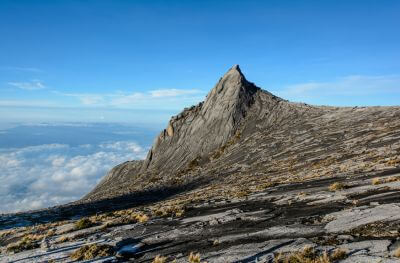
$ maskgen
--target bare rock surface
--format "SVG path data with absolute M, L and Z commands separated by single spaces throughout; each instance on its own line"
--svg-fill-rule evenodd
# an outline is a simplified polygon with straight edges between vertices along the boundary
M 381 222 L 400 221 L 400 208 L 399 204 L 384 204 L 378 206 L 372 207 L 364 206 L 366 207 L 353 208 L 346 210 L 329 214 L 325 216 L 324 220 L 331 221 L 324 227 L 328 232 L 335 233 L 339 233 L 349 231 L 360 226 L 379 221 Z
M 289 102 L 260 89 L 246 79 L 238 66 L 234 66 L 221 78 L 202 103 L 187 109 L 171 119 L 167 126 L 156 139 L 145 160 L 125 162 L 112 169 L 94 190 L 81 200 L 54 208 L 0 216 L 0 262 L 73 262 L 71 254 L 89 247 L 91 257 L 88 262 L 152 262 L 156 256 L 165 256 L 170 261 L 187 262 L 190 253 L 200 253 L 201 262 L 274 262 L 291 255 L 326 256 L 332 262 L 399 262 L 400 214 L 400 107 L 339 107 L 317 106 Z M 76 221 L 82 218 L 89 220 L 84 229 L 75 229 Z M 335 250 L 341 252 L 341 259 L 334 259 Z

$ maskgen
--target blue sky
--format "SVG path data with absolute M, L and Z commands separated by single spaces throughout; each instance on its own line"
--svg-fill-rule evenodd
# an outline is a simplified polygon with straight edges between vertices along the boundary
M 148 123 L 164 123 L 182 108 L 200 102 L 216 82 L 233 64 L 239 64 L 247 77 L 261 87 L 287 99 L 315 104 L 346 105 L 398 105 L 400 100 L 400 5 L 399 1 L 342 0 L 330 1 L 217 1 L 124 1 L 120 0 L 96 1 L 59 0 L 55 1 L 1 0 L 0 8 L 0 122 L 23 121 L 90 121 Z

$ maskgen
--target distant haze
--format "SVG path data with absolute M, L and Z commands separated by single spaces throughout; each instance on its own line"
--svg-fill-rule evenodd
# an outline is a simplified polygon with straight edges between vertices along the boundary
M 128 160 L 142 159 L 146 156 L 148 149 L 159 128 L 140 127 L 131 125 L 88 123 L 68 123 L 60 124 L 43 123 L 39 124 L 21 125 L 0 131 L 0 137 L 0 194 L 0 213 L 36 209 L 77 200 L 90 191 L 111 167 Z

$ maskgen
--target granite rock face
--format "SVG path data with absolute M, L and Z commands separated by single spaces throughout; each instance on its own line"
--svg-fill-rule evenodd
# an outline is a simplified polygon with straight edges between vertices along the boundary
M 314 257 L 330 257 L 324 262 L 400 262 L 400 107 L 337 107 L 317 106 L 288 102 L 260 89 L 245 79 L 238 66 L 233 66 L 210 92 L 204 102 L 185 110 L 173 118 L 157 138 L 146 159 L 139 161 L 128 161 L 113 168 L 93 191 L 80 201 L 52 208 L 16 214 L 0 215 L 0 262 L 71 262 L 70 254 L 87 245 L 111 246 L 113 253 L 100 255 L 89 262 L 113 262 L 117 261 L 152 262 L 158 256 L 168 256 L 167 262 L 188 262 L 190 253 L 199 252 L 202 262 L 285 262 L 292 257 L 301 257 L 302 252 Z M 85 229 L 76 229 L 76 223 L 83 216 L 94 224 Z
M 142 171 L 150 169 L 158 171 L 177 171 L 191 161 L 204 158 L 208 156 L 210 152 L 223 145 L 237 132 L 242 122 L 246 115 L 248 109 L 254 102 L 254 97 L 256 93 L 262 91 L 254 85 L 247 81 L 241 72 L 239 66 L 235 65 L 223 76 L 207 96 L 205 102 L 185 110 L 178 115 L 173 117 L 170 121 L 167 128 L 160 133 L 149 153 L 142 167 Z
M 237 64 L 223 76 L 209 93 L 203 102 L 184 110 L 176 116 L 172 117 L 167 126 L 157 137 L 145 160 L 124 163 L 112 169 L 97 187 L 81 201 L 87 202 L 155 189 L 187 190 L 204 184 L 235 188 L 252 187 L 247 183 L 252 181 L 260 188 L 264 185 L 330 176 L 349 175 L 382 170 L 395 167 L 399 164 L 398 149 L 400 145 L 400 107 L 341 107 L 315 106 L 287 101 L 259 88 L 245 78 Z M 314 202 L 325 202 L 321 199 Z

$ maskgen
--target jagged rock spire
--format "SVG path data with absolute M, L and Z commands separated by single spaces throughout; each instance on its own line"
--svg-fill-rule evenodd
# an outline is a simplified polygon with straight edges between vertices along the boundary
M 178 170 L 195 158 L 207 156 L 213 151 L 227 142 L 227 141 L 238 129 L 241 121 L 245 116 L 248 108 L 252 104 L 254 95 L 259 89 L 253 84 L 247 81 L 241 71 L 238 65 L 235 65 L 223 76 L 209 93 L 204 102 L 181 113 L 171 119 L 166 129 L 162 131 L 155 141 L 142 167 L 142 171 L 150 169 L 161 171 L 168 168 L 168 170 Z

